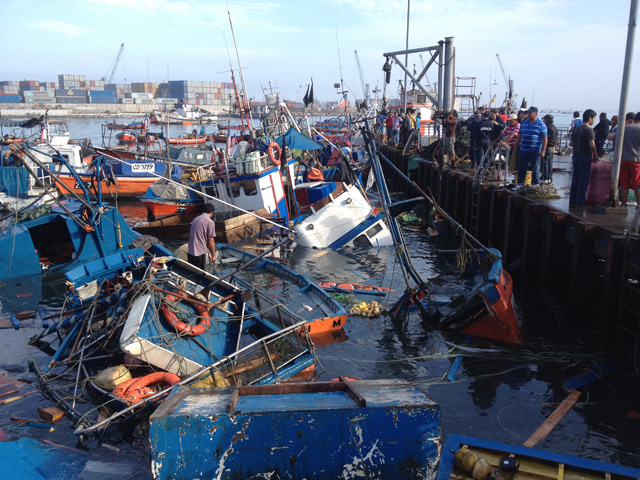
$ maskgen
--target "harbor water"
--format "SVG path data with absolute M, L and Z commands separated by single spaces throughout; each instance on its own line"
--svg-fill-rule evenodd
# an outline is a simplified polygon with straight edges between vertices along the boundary
M 545 301 L 516 286 L 516 303 L 522 319 L 526 342 L 521 346 L 506 346 L 438 332 L 412 311 L 403 322 L 393 322 L 387 317 L 370 318 L 350 316 L 342 332 L 326 339 L 317 348 L 317 373 L 322 381 L 342 375 L 364 379 L 401 379 L 420 385 L 441 407 L 442 435 L 459 434 L 521 445 L 528 439 L 570 393 L 569 388 L 582 392 L 578 402 L 536 448 L 636 467 L 640 466 L 640 414 L 640 390 L 637 375 L 616 364 L 616 360 L 577 327 L 551 321 Z M 11 421 L 11 417 L 38 418 L 37 408 L 52 405 L 37 392 L 0 407 L 0 428 L 10 440 L 29 437 L 76 449 L 91 457 L 93 469 L 86 477 L 99 479 L 152 478 L 143 429 L 125 438 L 116 428 L 109 429 L 105 437 L 87 439 L 80 445 L 67 419 L 58 423 L 54 431 L 25 427 Z M 41 331 L 41 323 L 37 316 L 20 321 L 20 330 L 13 330 L 9 312 L 43 309 L 53 314 L 62 308 L 64 279 L 44 277 L 5 286 L 0 292 L 2 310 L 0 317 L 0 371 L 13 378 L 34 384 L 36 378 L 28 371 L 28 361 L 33 357 L 42 367 L 50 361 L 51 349 L 30 347 L 27 340 Z M 402 272 L 393 248 L 317 251 L 297 247 L 286 260 L 287 266 L 318 281 L 370 284 L 395 289 L 386 297 L 358 296 L 359 301 L 376 301 L 390 307 L 405 289 Z M 447 285 L 460 289 L 457 273 L 449 268 L 444 251 L 459 248 L 459 242 L 445 245 L 421 231 L 406 229 L 405 234 L 412 259 L 421 276 L 437 286 Z M 105 119 L 68 119 L 71 138 L 90 137 L 94 145 L 101 145 L 101 127 Z M 134 204 L 121 206 L 131 220 L 144 219 L 144 209 Z M 595 372 L 590 382 L 570 381 L 590 370 Z M 172 136 L 193 130 L 194 126 L 172 127 Z M 173 248 L 180 244 L 176 239 L 164 238 L 164 242 Z M 608 374 L 607 365 L 618 367 Z M 52 348 L 57 348 L 58 341 L 52 338 Z

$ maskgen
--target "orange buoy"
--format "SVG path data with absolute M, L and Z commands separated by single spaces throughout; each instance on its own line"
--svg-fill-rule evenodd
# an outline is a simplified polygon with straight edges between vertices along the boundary
M 274 165 L 279 166 L 281 163 L 281 152 L 282 150 L 280 146 L 275 142 L 271 142 L 268 146 L 267 151 L 270 159 Z M 277 152 L 277 155 L 274 153 Z
M 201 305 L 192 303 L 199 317 L 197 325 L 191 325 L 179 320 L 173 311 L 170 310 L 167 304 L 163 304 L 161 308 L 165 320 L 179 333 L 191 336 L 197 336 L 202 334 L 207 330 L 210 325 L 210 316 L 208 310 Z M 165 296 L 166 300 L 173 302 L 180 299 L 169 294 Z
M 133 378 L 120 384 L 113 390 L 113 394 L 118 397 L 132 402 L 136 402 L 148 397 L 160 391 L 153 387 L 161 384 L 171 386 L 181 380 L 176 374 L 165 372 L 156 372 L 139 378 Z

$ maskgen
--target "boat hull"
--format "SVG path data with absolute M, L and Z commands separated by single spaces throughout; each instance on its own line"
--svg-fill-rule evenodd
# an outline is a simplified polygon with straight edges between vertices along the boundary
M 180 389 L 167 399 L 150 418 L 150 439 L 153 471 L 156 479 L 200 478 L 355 478 L 434 479 L 440 454 L 440 407 L 415 387 L 403 382 L 385 381 L 336 382 L 291 384 L 251 387 L 210 389 L 191 392 L 187 389 Z
M 158 177 L 116 177 L 117 185 L 117 195 L 121 198 L 135 198 L 144 195 L 150 185 L 156 181 Z M 58 188 L 63 194 L 71 192 L 82 195 L 83 191 L 75 177 L 68 175 L 60 175 L 60 179 L 63 185 L 58 184 Z M 101 181 L 102 197 L 107 200 L 116 194 L 116 187 L 112 185 L 108 187 L 104 179 Z M 93 189 L 92 183 L 97 183 L 89 176 L 82 175 L 81 178 L 89 190 Z

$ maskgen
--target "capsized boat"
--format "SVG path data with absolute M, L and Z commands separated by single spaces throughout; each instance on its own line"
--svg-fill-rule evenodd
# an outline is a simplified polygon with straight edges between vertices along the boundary
M 458 435 L 450 435 L 443 448 L 436 480 L 448 480 L 474 478 L 492 478 L 497 480 L 520 479 L 524 480 L 561 479 L 599 480 L 603 479 L 622 480 L 635 480 L 640 478 L 640 469 L 608 463 L 542 450 Z M 476 475 L 472 476 L 475 467 Z
M 517 344 L 522 342 L 519 320 L 514 304 L 512 279 L 502 266 L 502 254 L 496 249 L 488 248 L 483 245 L 439 207 L 433 198 L 429 197 L 425 192 L 419 191 L 423 199 L 428 199 L 443 217 L 450 221 L 462 239 L 462 248 L 471 255 L 476 255 L 466 272 L 460 272 L 468 278 L 469 288 L 463 291 L 456 291 L 455 295 L 433 291 L 421 277 L 412 264 L 400 227 L 394 215 L 388 215 L 389 226 L 401 260 L 401 266 L 406 273 L 407 287 L 404 294 L 389 311 L 392 319 L 399 320 L 403 318 L 410 308 L 417 308 L 422 318 L 435 328 L 477 336 L 506 343 Z M 416 186 L 382 154 L 377 149 L 366 120 L 364 135 L 371 162 L 371 167 L 377 182 L 383 207 L 387 211 L 392 211 L 407 202 L 392 203 L 381 167 L 382 160 L 411 185 Z
M 266 258 L 261 258 L 251 253 L 223 244 L 216 244 L 216 250 L 222 264 L 227 265 L 230 259 L 243 264 L 252 263 L 250 268 L 244 270 L 251 278 L 242 280 L 236 275 L 236 280 L 252 291 L 256 308 L 264 312 L 264 315 L 274 323 L 284 327 L 301 322 L 307 322 L 308 331 L 310 335 L 329 333 L 343 328 L 348 318 L 347 312 L 344 307 L 309 278 L 288 268 L 282 264 Z M 269 285 L 271 289 L 279 288 L 280 292 L 277 297 L 261 291 L 260 285 Z
M 60 390 L 45 387 L 66 364 L 61 358 L 73 358 L 77 376 L 112 414 L 104 422 L 79 413 L 60 396 L 56 402 L 79 419 L 77 433 L 88 433 L 118 420 L 131 419 L 157 405 L 174 386 L 185 385 L 210 387 L 275 383 L 312 368 L 314 360 L 312 347 L 303 322 L 282 328 L 273 324 L 247 303 L 251 296 L 246 290 L 173 257 L 143 256 L 140 249 L 102 259 L 67 273 L 70 313 L 32 339 L 31 344 L 57 331 L 63 338 L 52 360 L 44 370 L 32 365 L 40 383 L 52 397 Z
M 434 480 L 440 454 L 440 408 L 420 388 L 407 382 L 378 380 L 368 381 L 353 381 L 341 378 L 335 382 L 301 383 L 198 390 L 178 389 L 151 416 L 149 433 L 153 471 L 157 479 L 196 478 L 339 478 L 415 479 Z

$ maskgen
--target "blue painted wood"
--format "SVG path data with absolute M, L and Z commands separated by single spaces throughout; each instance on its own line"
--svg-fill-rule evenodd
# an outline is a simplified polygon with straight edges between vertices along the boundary
M 283 394 L 240 396 L 233 411 L 227 414 L 227 406 L 234 392 L 231 388 L 194 391 L 182 388 L 171 395 L 150 418 L 150 437 L 153 471 L 156 479 L 208 479 L 215 478 L 236 479 L 259 478 L 353 478 L 434 479 L 439 456 L 440 420 L 439 406 L 417 388 L 407 383 L 387 381 L 355 381 L 349 382 L 366 401 L 366 407 L 359 407 L 345 391 L 320 391 L 316 393 L 288 393 L 287 387 L 315 384 L 293 384 L 276 386 Z
M 601 478 L 605 479 L 604 472 L 621 476 L 613 477 L 622 480 L 640 479 L 640 469 L 618 465 L 572 456 L 536 449 L 512 445 L 469 437 L 450 434 L 444 446 L 436 480 L 448 480 L 453 471 L 454 465 L 454 453 L 464 445 L 473 446 L 498 452 L 501 456 L 506 457 L 510 454 L 523 458 L 536 459 L 546 462 L 561 463 L 565 465 L 565 476 L 570 467 L 592 471 L 589 473 L 596 473 L 603 472 Z M 578 478 L 574 475 L 570 478 Z

